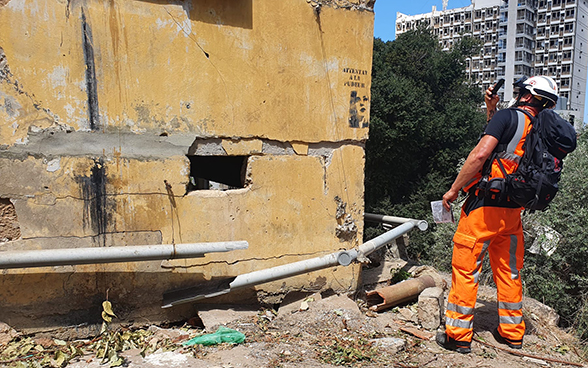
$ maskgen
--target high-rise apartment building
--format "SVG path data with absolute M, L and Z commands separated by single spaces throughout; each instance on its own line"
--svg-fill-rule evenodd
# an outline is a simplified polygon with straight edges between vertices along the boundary
M 576 119 L 576 125 L 580 124 L 579 120 L 584 116 L 584 105 L 586 90 L 588 58 L 588 0 L 472 0 L 472 4 L 466 7 L 438 11 L 435 6 L 430 13 L 415 15 L 407 15 L 397 12 L 396 27 L 397 35 L 422 25 L 428 26 L 439 39 L 442 46 L 447 49 L 463 36 L 472 36 L 481 40 L 480 52 L 467 61 L 467 74 L 471 81 L 479 83 L 483 91 L 502 77 L 506 80 L 505 87 L 501 92 L 503 99 L 508 100 L 512 97 L 512 83 L 523 76 L 542 75 L 550 76 L 556 80 L 560 88 L 560 98 L 556 108 L 563 114 Z

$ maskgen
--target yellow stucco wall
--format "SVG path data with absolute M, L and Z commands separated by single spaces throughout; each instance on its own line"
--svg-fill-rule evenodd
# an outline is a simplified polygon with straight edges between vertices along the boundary
M 159 310 L 163 291 L 315 257 L 358 246 L 362 237 L 364 145 L 369 125 L 369 93 L 373 35 L 373 13 L 366 1 L 246 0 L 200 0 L 173 2 L 98 0 L 77 1 L 11 0 L 0 3 L 0 198 L 9 198 L 16 210 L 22 238 L 0 244 L 0 251 L 106 246 L 248 240 L 249 249 L 208 255 L 196 259 L 4 270 L 0 278 L 0 319 L 25 329 L 87 318 L 107 295 L 121 310 L 120 317 L 178 318 L 192 309 Z M 246 156 L 246 185 L 240 189 L 187 191 L 191 170 L 190 156 Z M 253 291 L 282 295 L 290 290 L 354 290 L 358 276 L 358 265 L 326 269 L 261 285 L 220 299 L 233 302 Z M 344 220 L 336 212 L 343 207 L 357 226 L 357 232 L 338 237 L 336 231 Z

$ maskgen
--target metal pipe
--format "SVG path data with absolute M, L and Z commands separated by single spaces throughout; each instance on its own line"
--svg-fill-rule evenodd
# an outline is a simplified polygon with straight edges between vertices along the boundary
M 421 220 L 399 217 L 383 215 L 368 213 L 364 213 L 364 219 L 367 221 L 372 222 L 385 223 L 400 224 L 408 222 L 414 223 L 422 232 L 428 229 L 428 224 L 425 220 Z
M 0 269 L 69 265 L 107 263 L 159 260 L 201 257 L 206 253 L 219 252 L 224 252 L 241 249 L 248 249 L 248 241 L 233 241 L 228 242 L 194 243 L 131 246 L 52 249 L 24 251 L 10 251 L 0 252 Z
M 416 225 L 412 222 L 407 222 L 363 244 L 356 249 L 341 251 L 324 256 L 296 262 L 253 272 L 237 276 L 229 282 L 221 283 L 214 290 L 207 290 L 206 286 L 198 287 L 193 287 L 185 290 L 173 291 L 164 295 L 164 304 L 162 308 L 172 307 L 171 306 L 225 294 L 237 289 L 260 284 L 330 267 L 338 265 L 347 266 L 357 259 L 358 257 L 365 256 L 383 246 L 398 237 L 403 235 L 412 229 Z
M 433 277 L 426 275 L 413 279 L 405 280 L 396 284 L 372 291 L 366 292 L 367 301 L 370 306 L 369 309 L 375 311 L 380 311 L 399 304 L 416 298 L 424 289 L 436 286 Z

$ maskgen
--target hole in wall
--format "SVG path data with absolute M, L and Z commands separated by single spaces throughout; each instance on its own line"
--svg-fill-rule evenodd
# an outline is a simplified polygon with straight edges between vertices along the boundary
M 188 155 L 190 162 L 190 180 L 187 188 L 187 192 L 198 190 L 225 190 L 245 188 L 245 176 L 248 156 L 208 156 Z
M 9 199 L 5 198 L 0 198 L 0 242 L 6 242 L 18 239 L 21 235 L 20 227 L 17 216 L 15 208 L 13 204 Z

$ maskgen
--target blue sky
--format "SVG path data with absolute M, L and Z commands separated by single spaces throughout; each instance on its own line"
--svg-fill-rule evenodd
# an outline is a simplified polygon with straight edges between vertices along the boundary
M 375 7 L 375 13 L 374 36 L 380 38 L 384 41 L 395 40 L 395 27 L 396 13 L 399 12 L 410 15 L 414 15 L 431 12 L 433 4 L 438 10 L 442 10 L 443 5 L 441 0 L 376 0 Z M 471 4 L 471 0 L 448 0 L 448 4 L 447 9 L 453 9 L 467 6 Z M 588 109 L 585 107 L 584 122 L 588 124 Z M 585 104 L 588 105 L 588 93 Z
M 431 12 L 432 6 L 436 6 L 438 11 L 443 9 L 442 0 L 377 0 L 375 4 L 375 23 L 374 36 L 380 38 L 384 41 L 395 40 L 395 29 L 396 13 L 399 12 L 409 15 L 413 15 Z M 459 8 L 467 6 L 471 4 L 471 0 L 449 0 L 447 9 Z

